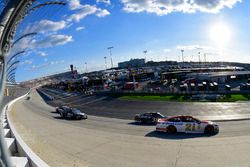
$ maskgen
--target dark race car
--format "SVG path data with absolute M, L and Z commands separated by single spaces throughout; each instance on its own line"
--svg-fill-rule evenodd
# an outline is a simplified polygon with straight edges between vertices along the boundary
M 84 113 L 83 113 L 79 110 L 75 108 L 72 108 L 68 106 L 59 106 L 61 107 L 56 107 L 56 112 L 60 114 L 62 118 L 69 119 L 87 119 L 87 115 Z
M 134 120 L 137 122 L 144 124 L 157 124 L 159 119 L 164 118 L 165 118 L 165 116 L 158 112 L 147 112 L 149 113 L 137 114 L 135 115 Z

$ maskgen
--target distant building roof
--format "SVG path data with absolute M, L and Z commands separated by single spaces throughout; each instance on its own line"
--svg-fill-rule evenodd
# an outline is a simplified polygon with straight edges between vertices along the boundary
M 213 76 L 215 77 L 216 76 L 231 76 L 236 75 L 234 76 L 241 75 L 250 75 L 250 71 L 226 71 L 222 72 L 211 72 L 206 75 Z
M 216 77 L 229 76 L 233 76 L 246 75 L 250 75 L 250 71 L 225 71 L 221 72 L 215 72 L 199 73 L 192 73 L 188 74 L 190 77 L 195 76 L 212 77 Z

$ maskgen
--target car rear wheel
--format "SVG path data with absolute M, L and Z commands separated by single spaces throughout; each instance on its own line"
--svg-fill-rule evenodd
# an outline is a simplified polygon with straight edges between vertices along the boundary
M 167 131 L 168 133 L 173 134 L 177 132 L 177 129 L 173 126 L 171 125 L 167 127 Z
M 147 124 L 147 121 L 145 119 L 141 119 L 140 122 L 142 124 Z
M 213 134 L 214 132 L 214 127 L 210 125 L 208 125 L 205 129 L 205 134 Z

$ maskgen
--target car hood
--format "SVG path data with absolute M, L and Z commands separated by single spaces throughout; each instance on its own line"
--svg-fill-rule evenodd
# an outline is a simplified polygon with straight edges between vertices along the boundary
M 218 125 L 214 122 L 210 121 L 201 121 L 201 123 L 203 123 L 211 125 Z
M 79 115 L 83 115 L 83 116 L 87 114 L 79 112 L 73 112 L 74 114 Z

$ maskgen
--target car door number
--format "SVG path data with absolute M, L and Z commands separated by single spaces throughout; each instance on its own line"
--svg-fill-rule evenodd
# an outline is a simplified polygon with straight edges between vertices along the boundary
M 201 128 L 201 126 L 200 125 L 196 126 L 196 124 L 186 124 L 185 127 L 185 131 L 194 131 L 202 129 Z
M 195 124 L 186 124 L 185 127 L 185 131 L 195 131 L 196 129 L 196 128 Z

